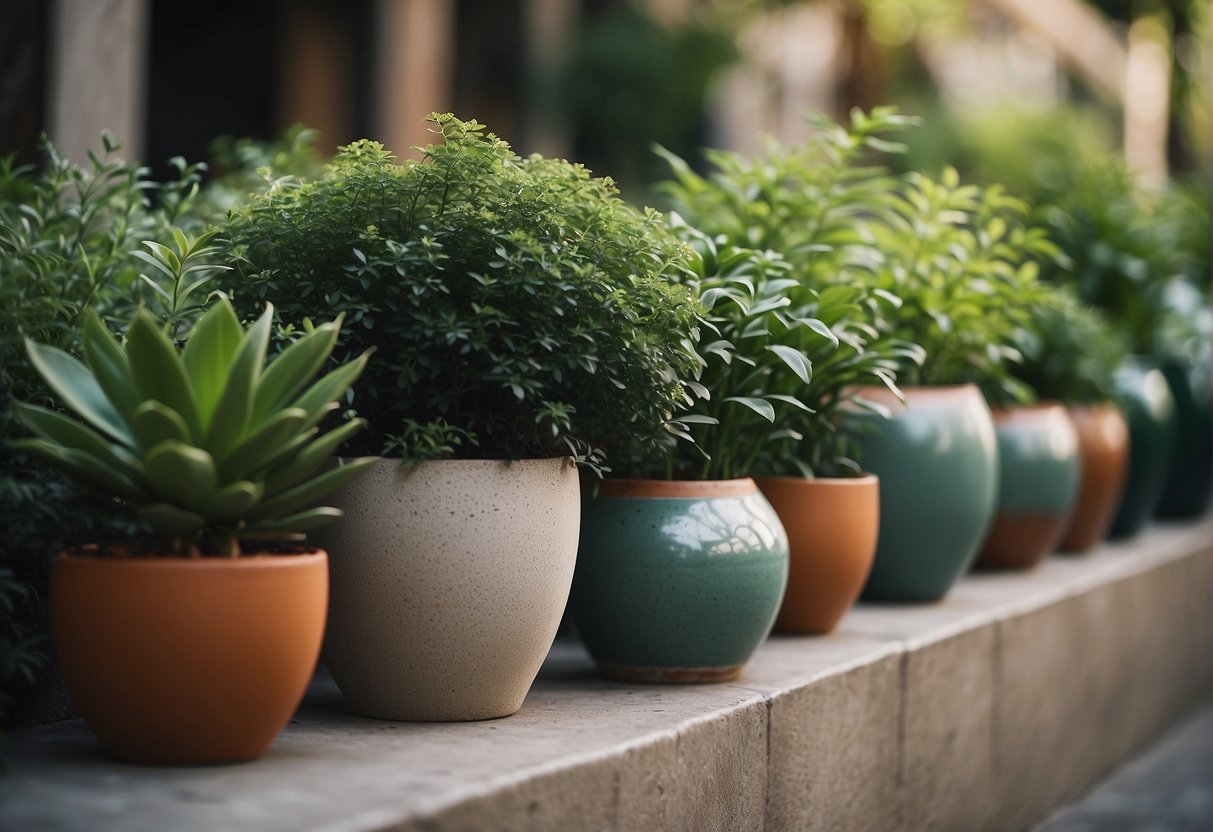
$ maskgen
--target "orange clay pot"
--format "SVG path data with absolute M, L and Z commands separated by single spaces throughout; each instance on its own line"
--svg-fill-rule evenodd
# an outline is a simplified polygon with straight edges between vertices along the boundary
M 879 482 L 877 476 L 867 475 L 859 478 L 827 478 L 811 480 L 787 477 L 757 479 L 758 485 L 779 516 L 788 534 L 790 551 L 788 587 L 775 623 L 776 632 L 822 634 L 831 632 L 858 598 L 871 569 L 876 549 L 879 526 Z
M 319 655 L 327 605 L 328 579 L 326 554 L 318 551 L 291 555 L 254 555 L 235 558 L 107 558 L 63 554 L 54 562 L 51 591 L 52 625 L 56 651 L 78 710 L 98 736 L 107 755 L 122 761 L 155 764 L 208 764 L 252 759 L 263 755 L 297 707 L 307 687 Z
M 1078 496 L 1060 547 L 1066 552 L 1084 552 L 1097 544 L 1107 535 L 1123 492 L 1128 471 L 1129 433 L 1124 417 L 1115 405 L 1105 403 L 1067 409 L 1078 434 L 1081 460 L 1081 470 Z

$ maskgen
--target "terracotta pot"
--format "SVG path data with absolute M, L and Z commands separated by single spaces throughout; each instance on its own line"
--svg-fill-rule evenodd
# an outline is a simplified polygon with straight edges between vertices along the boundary
M 100 558 L 65 555 L 55 561 L 52 574 L 51 601 L 55 648 L 77 707 L 111 757 L 128 762 L 158 764 L 208 764 L 252 759 L 263 755 L 298 706 L 314 670 L 321 644 L 327 596 L 326 555 L 317 552 L 298 555 L 253 555 L 236 558 Z
M 491 460 L 448 460 L 409 464 L 385 458 L 329 500 L 347 513 L 341 524 L 314 536 L 330 550 L 331 603 L 324 649 L 324 659 L 351 710 L 361 715 L 396 720 L 445 721 L 497 718 L 515 713 L 520 707 L 552 643 L 568 598 L 577 552 L 580 492 L 577 472 L 570 457 L 506 462 Z
M 1118 391 L 1130 433 L 1128 473 L 1123 494 L 1113 520 L 1109 535 L 1114 538 L 1126 538 L 1138 534 L 1154 514 L 1161 500 L 1169 475 L 1177 428 L 1175 402 L 1165 378 L 1152 358 L 1136 355 L 1123 366 L 1117 376 Z
M 595 484 L 589 484 L 583 502 L 583 531 L 570 606 L 577 629 L 602 671 L 609 676 L 647 683 L 715 682 L 733 680 L 770 631 L 787 582 L 789 542 L 777 515 L 750 478 L 722 481 L 605 480 L 594 494 Z
M 871 423 L 860 439 L 860 463 L 880 479 L 880 532 L 873 568 L 863 591 L 864 598 L 908 602 L 939 600 L 971 566 L 994 516 L 998 468 L 996 435 L 990 409 L 976 385 L 902 388 L 907 400 L 903 405 L 885 388 L 864 388 L 859 394 L 887 405 L 893 413 L 889 420 L 872 415 L 855 415 Z
M 976 564 L 980 568 L 1006 569 L 1026 569 L 1034 566 L 1054 551 L 1066 528 L 1077 494 L 1081 463 L 1077 433 L 1064 407 L 1057 403 L 1040 403 L 1035 405 L 995 410 L 993 414 L 999 449 L 999 491 L 997 512 Z
M 1067 408 L 1078 437 L 1080 456 L 1080 479 L 1076 501 L 1060 545 L 1062 552 L 1084 552 L 1095 546 L 1107 535 L 1122 495 L 1128 470 L 1129 436 L 1127 424 L 1119 409 L 1110 402 Z
M 755 481 L 778 515 L 788 535 L 790 555 L 787 589 L 775 623 L 777 632 L 822 634 L 831 632 L 858 598 L 870 571 L 875 553 L 879 526 L 879 481 L 874 475 L 860 477 L 807 479 L 787 477 L 760 478 Z

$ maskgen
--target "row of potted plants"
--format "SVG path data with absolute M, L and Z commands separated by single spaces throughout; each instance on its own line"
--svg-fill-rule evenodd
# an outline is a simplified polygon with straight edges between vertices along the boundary
M 140 310 L 119 343 L 97 316 L 84 316 L 81 360 L 30 341 L 27 355 L 68 417 L 51 408 L 16 404 L 15 415 L 36 437 L 12 445 L 76 476 L 143 527 L 145 543 L 102 545 L 57 560 L 53 588 L 57 649 L 80 709 L 112 755 L 142 762 L 211 762 L 259 756 L 298 703 L 319 650 L 353 711 L 387 719 L 454 720 L 502 717 L 519 709 L 568 605 L 577 629 L 605 674 L 643 682 L 733 679 L 774 624 L 793 632 L 828 633 L 859 595 L 912 602 L 941 598 L 978 557 L 988 566 L 1026 566 L 1049 553 L 1068 529 L 1071 548 L 1088 548 L 1101 537 L 1119 496 L 1115 471 L 1128 435 L 1108 399 L 1121 352 L 1106 324 L 1067 291 L 1037 280 L 1041 264 L 1063 259 L 1022 203 L 997 188 L 962 184 L 955 171 L 895 178 L 872 160 L 898 148 L 886 137 L 911 122 L 887 109 L 839 125 L 820 122 L 817 140 L 796 148 L 770 147 L 760 159 L 713 153 L 714 175 L 703 177 L 669 153 L 671 214 L 630 209 L 606 181 L 569 162 L 520 156 L 477 123 L 432 116 L 439 141 L 401 164 L 372 141 L 351 144 L 318 177 L 274 179 L 202 235 L 148 243 L 144 278 L 165 300 L 159 320 Z M 190 326 L 190 299 L 219 286 L 203 315 Z M 256 691 L 207 689 L 212 678 L 243 679 Z M 1030 403 L 1035 391 L 1089 411 Z M 305 533 L 323 552 L 300 555 Z M 208 714 L 234 726 L 217 732 Z

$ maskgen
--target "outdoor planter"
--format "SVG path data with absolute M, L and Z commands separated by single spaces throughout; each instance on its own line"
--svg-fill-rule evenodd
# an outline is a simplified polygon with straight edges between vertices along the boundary
M 109 558 L 63 555 L 54 563 L 51 594 L 53 631 L 56 651 L 75 703 L 110 757 L 132 763 L 204 764 L 249 760 L 263 755 L 299 704 L 315 668 L 323 631 L 327 591 L 326 557 L 323 551 L 305 554 L 244 556 L 237 558 Z
M 998 442 L 999 480 L 997 512 L 977 562 L 982 568 L 1027 569 L 1037 564 L 1055 549 L 1065 531 L 1077 494 L 1080 472 L 1079 437 L 1063 405 L 1055 403 L 1038 404 L 993 411 Z
M 1128 467 L 1129 433 L 1127 424 L 1119 409 L 1110 402 L 1067 408 L 1077 434 L 1081 459 L 1079 483 L 1075 503 L 1059 548 L 1067 552 L 1084 552 L 1096 545 L 1106 537 L 1123 493 Z
M 1209 507 L 1213 481 L 1213 395 L 1208 366 L 1188 366 L 1168 363 L 1162 369 L 1176 403 L 1177 435 L 1171 462 L 1171 470 L 1156 513 L 1163 517 L 1193 517 L 1201 514 Z
M 577 550 L 579 522 L 579 488 L 577 471 L 568 457 L 507 462 L 492 460 L 452 460 L 411 463 L 383 458 L 365 477 L 335 495 L 332 502 L 346 511 L 345 522 L 320 538 L 330 548 L 331 601 L 323 657 L 350 709 L 361 715 L 394 720 L 475 720 L 507 716 L 518 711 L 549 649 L 567 601 Z
M 883 403 L 893 411 L 890 419 L 856 416 L 870 421 L 869 429 L 861 438 L 861 464 L 879 478 L 881 515 L 879 539 L 873 567 L 862 594 L 866 598 L 900 601 L 927 601 L 940 599 L 971 566 L 992 519 L 997 497 L 997 441 L 990 409 L 976 385 L 967 385 L 902 388 L 906 398 L 904 405 L 886 390 L 875 388 L 864 391 L 865 397 Z
M 787 589 L 775 623 L 775 629 L 780 632 L 818 634 L 830 633 L 858 597 L 869 574 L 876 548 L 879 525 L 879 482 L 874 475 L 852 478 L 819 478 L 767 477 L 756 479 L 757 484 L 780 518 L 788 535 L 790 554 Z
M 788 577 L 788 538 L 776 514 L 750 478 L 718 481 L 611 480 L 587 485 L 583 505 L 582 538 L 570 605 L 577 630 L 604 674 L 631 681 L 672 683 L 725 681 L 737 678 L 748 659 L 771 630 Z
M 1175 402 L 1162 373 L 1148 358 L 1136 357 L 1125 364 L 1117 379 L 1130 434 L 1129 464 L 1125 488 L 1110 530 L 1110 537 L 1123 538 L 1137 534 L 1155 512 L 1167 482 L 1175 440 Z

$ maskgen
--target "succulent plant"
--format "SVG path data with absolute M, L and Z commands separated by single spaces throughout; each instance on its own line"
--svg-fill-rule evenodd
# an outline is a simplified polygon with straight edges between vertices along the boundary
M 305 533 L 339 517 L 340 510 L 315 505 L 327 493 L 349 481 L 374 460 L 366 457 L 324 470 L 335 449 L 364 426 L 356 419 L 320 435 L 318 427 L 366 366 L 367 353 L 313 381 L 337 343 L 341 319 L 313 328 L 265 365 L 273 312 L 269 304 L 258 320 L 245 331 L 227 299 L 222 297 L 200 320 L 179 352 L 156 318 L 143 308 L 136 312 L 123 346 L 114 338 L 95 313 L 86 314 L 83 330 L 84 363 L 56 348 L 26 340 L 29 360 L 62 405 L 77 413 L 79 420 L 46 408 L 17 402 L 16 417 L 37 436 L 10 442 L 10 446 L 59 467 L 100 495 L 126 503 L 173 554 L 239 556 L 241 540 L 302 540 Z

